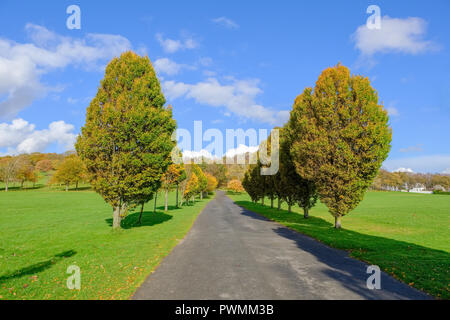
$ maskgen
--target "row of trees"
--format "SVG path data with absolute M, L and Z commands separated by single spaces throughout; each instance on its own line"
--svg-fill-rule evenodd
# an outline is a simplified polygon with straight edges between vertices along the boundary
M 289 121 L 279 131 L 279 172 L 273 176 L 262 176 L 260 168 L 271 164 L 259 154 L 257 165 L 249 169 L 245 175 L 243 182 L 244 187 L 254 201 L 268 196 L 273 204 L 275 198 L 288 204 L 289 208 L 296 203 L 303 208 L 305 217 L 318 198 L 325 204 L 335 219 L 335 228 L 341 228 L 341 218 L 355 208 L 363 198 L 366 191 L 372 183 L 383 162 L 388 156 L 392 134 L 388 124 L 388 114 L 378 102 L 378 96 L 367 78 L 351 75 L 349 69 L 339 64 L 323 71 L 314 88 L 307 88 L 295 100 Z M 272 141 L 272 133 L 267 142 L 268 148 Z
M 373 190 L 410 190 L 418 185 L 422 186 L 428 190 L 440 190 L 445 191 L 450 189 L 450 175 L 440 174 L 428 174 L 404 172 L 390 172 L 381 168 L 371 187 Z

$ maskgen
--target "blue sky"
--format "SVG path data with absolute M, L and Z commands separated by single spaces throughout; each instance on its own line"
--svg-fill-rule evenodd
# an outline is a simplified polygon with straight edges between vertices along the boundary
M 450 55 L 450 23 L 446 14 L 450 8 L 448 1 L 303 1 L 150 1 L 2 1 L 0 6 L 0 154 L 37 151 L 62 152 L 70 148 L 85 119 L 85 110 L 96 91 L 107 61 L 124 50 L 131 49 L 141 54 L 148 54 L 158 72 L 166 98 L 172 106 L 179 127 L 193 131 L 193 120 L 203 120 L 203 129 L 216 128 L 221 130 L 242 128 L 269 129 L 285 120 L 296 96 L 307 86 L 313 86 L 321 71 L 340 62 L 349 67 L 353 73 L 367 75 L 379 94 L 380 99 L 391 114 L 390 123 L 393 129 L 392 151 L 384 166 L 390 170 L 404 168 L 419 172 L 450 172 Z M 81 8 L 81 30 L 68 30 L 66 8 L 74 3 Z M 368 5 L 378 5 L 381 10 L 381 29 L 369 31 L 365 25 L 369 16 L 366 12 Z

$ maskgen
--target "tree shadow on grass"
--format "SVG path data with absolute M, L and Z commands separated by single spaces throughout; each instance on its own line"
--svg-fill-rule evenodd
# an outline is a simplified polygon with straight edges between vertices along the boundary
M 140 212 L 136 212 L 128 215 L 121 223 L 121 227 L 124 229 L 129 229 L 138 227 L 151 226 L 157 225 L 165 222 L 173 218 L 172 216 L 159 211 L 155 212 L 149 211 L 144 211 L 142 215 L 142 221 L 140 225 L 138 223 Z M 105 219 L 106 223 L 110 226 L 112 226 L 113 221 L 112 217 L 107 219 Z
M 6 275 L 0 276 L 0 283 L 13 279 L 20 278 L 27 275 L 33 275 L 41 272 L 52 267 L 56 263 L 65 258 L 71 257 L 75 255 L 76 251 L 72 250 L 68 250 L 55 255 L 51 258 L 47 260 L 16 270 Z
M 330 256 L 338 254 L 334 249 L 327 250 L 323 245 L 305 235 L 312 237 L 329 246 L 347 251 L 353 257 L 366 262 L 377 265 L 383 270 L 404 282 L 441 298 L 448 299 L 450 295 L 448 288 L 450 276 L 450 254 L 445 251 L 429 248 L 412 243 L 377 236 L 369 235 L 345 229 L 336 230 L 331 223 L 323 219 L 311 215 L 307 220 L 300 214 L 294 212 L 290 213 L 286 210 L 279 210 L 253 203 L 249 201 L 236 201 L 235 203 L 244 208 L 241 214 L 257 219 L 265 220 L 267 218 L 282 223 L 291 229 L 277 227 L 274 232 L 295 242 L 299 248 L 312 254 L 320 261 L 329 265 L 332 269 L 323 271 L 355 292 L 361 289 L 360 279 L 367 280 L 366 268 L 358 268 L 357 275 L 348 273 L 347 265 L 340 263 L 345 260 L 330 259 Z M 395 285 L 385 274 L 382 280 L 385 284 L 382 290 L 389 290 L 389 284 L 392 291 L 402 297 L 408 288 Z M 364 282 L 364 293 L 369 299 L 372 295 L 366 291 Z M 416 298 L 421 298 L 419 293 Z

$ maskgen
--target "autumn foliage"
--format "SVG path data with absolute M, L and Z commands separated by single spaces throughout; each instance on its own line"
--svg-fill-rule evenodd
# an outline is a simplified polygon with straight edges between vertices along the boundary
M 233 192 L 238 193 L 244 192 L 245 190 L 242 185 L 241 181 L 237 180 L 232 180 L 228 183 L 227 188 L 227 189 Z

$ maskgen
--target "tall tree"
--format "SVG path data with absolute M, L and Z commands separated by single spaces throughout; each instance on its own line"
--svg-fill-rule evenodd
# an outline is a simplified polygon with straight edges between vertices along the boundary
M 164 106 L 165 100 L 158 80 L 148 57 L 141 57 L 132 52 L 127 52 L 111 61 L 106 68 L 105 74 L 97 93 L 91 102 L 87 110 L 86 122 L 76 143 L 77 152 L 85 162 L 92 187 L 113 207 L 113 228 L 120 228 L 121 219 L 126 213 L 127 204 L 132 202 L 138 195 L 155 193 L 161 185 L 161 177 L 171 162 L 171 152 L 174 146 L 171 136 L 176 128 L 176 123 L 172 116 L 172 109 Z
M 289 122 L 289 136 L 293 138 L 291 152 L 296 170 L 300 176 L 314 182 L 318 189 L 321 201 L 327 205 L 330 212 L 335 218 L 335 228 L 341 228 L 341 218 L 356 207 L 360 202 L 389 152 L 392 133 L 388 125 L 388 114 L 378 102 L 378 97 L 376 92 L 371 86 L 369 79 L 361 76 L 351 76 L 349 69 L 339 64 L 335 67 L 324 70 L 317 81 L 314 89 L 306 88 L 303 93 L 296 98 Z

